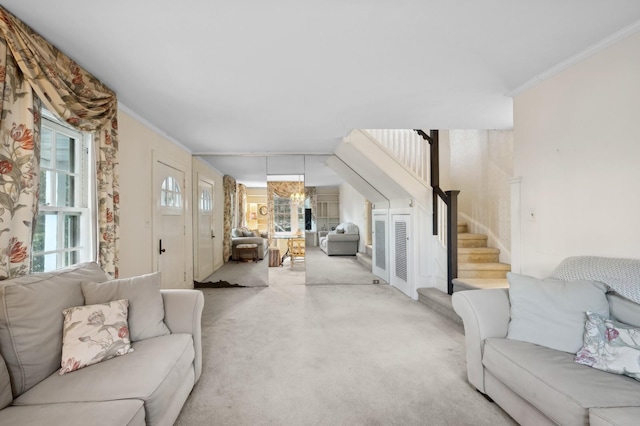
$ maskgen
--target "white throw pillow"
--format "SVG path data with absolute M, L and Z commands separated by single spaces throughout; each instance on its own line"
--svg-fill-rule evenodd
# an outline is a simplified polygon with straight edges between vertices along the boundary
M 640 381 L 640 328 L 605 318 L 599 315 L 587 312 L 588 319 L 584 327 L 584 345 L 576 355 L 575 362 L 615 374 L 623 374 Z
M 113 280 L 100 283 L 82 283 L 81 287 L 85 298 L 85 304 L 103 303 L 124 298 L 129 300 L 129 322 L 132 342 L 169 334 L 171 333 L 164 322 L 164 307 L 162 295 L 160 291 L 161 283 L 161 273 L 154 273 L 130 278 Z
M 525 341 L 558 350 L 575 354 L 583 346 L 584 325 L 587 317 L 585 312 L 589 311 L 608 317 L 609 313 L 609 305 L 605 294 L 607 286 L 598 282 L 582 280 L 572 282 L 548 279 L 540 279 L 508 272 L 509 287 L 509 297 L 511 305 L 511 319 L 509 324 L 507 338 L 516 340 Z
M 640 381 L 640 328 L 618 322 L 589 312 L 588 319 L 585 324 L 584 339 L 584 346 L 576 355 L 574 362 L 612 373 L 626 375 Z
M 58 374 L 62 375 L 105 360 L 132 352 L 127 320 L 128 314 L 128 301 L 125 299 L 102 304 L 73 307 L 64 310 L 63 340 L 61 368 Z

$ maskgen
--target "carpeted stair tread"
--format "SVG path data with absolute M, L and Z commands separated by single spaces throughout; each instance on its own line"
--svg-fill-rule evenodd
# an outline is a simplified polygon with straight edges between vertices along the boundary
M 490 247 L 458 247 L 458 254 L 499 254 L 500 250 L 496 248 Z
M 505 278 L 455 278 L 453 281 L 455 291 L 468 290 L 480 289 L 501 288 L 509 288 L 508 280 Z
M 508 264 L 500 263 L 458 263 L 458 271 L 480 270 L 484 271 L 489 270 L 493 270 L 510 271 L 512 267 Z
M 488 236 L 484 234 L 463 233 L 459 233 L 458 235 L 458 239 L 465 240 L 473 239 L 473 240 L 477 239 L 482 240 L 487 240 Z

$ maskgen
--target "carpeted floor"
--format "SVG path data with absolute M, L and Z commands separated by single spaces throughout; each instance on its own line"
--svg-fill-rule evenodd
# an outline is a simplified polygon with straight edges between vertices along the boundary
M 510 425 L 515 424 L 498 406 L 487 401 L 466 382 L 463 336 L 450 322 L 387 285 L 274 285 L 262 288 L 204 289 L 205 303 L 203 318 L 203 373 L 177 420 L 176 425 Z
M 267 286 L 269 282 L 268 269 L 268 257 L 257 262 L 243 262 L 229 261 L 202 282 L 214 282 L 225 281 L 234 284 L 238 284 L 245 287 L 260 287 Z
M 306 252 L 306 284 L 372 284 L 374 279 L 384 282 L 368 269 L 358 262 L 356 256 L 328 256 L 318 247 L 307 247 Z

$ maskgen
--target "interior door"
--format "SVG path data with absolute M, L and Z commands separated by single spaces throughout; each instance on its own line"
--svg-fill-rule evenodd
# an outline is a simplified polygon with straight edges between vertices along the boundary
M 198 231 L 197 238 L 197 276 L 199 281 L 203 281 L 214 272 L 214 232 L 215 228 L 214 201 L 214 183 L 204 178 L 199 178 L 198 183 L 198 192 L 199 196 L 197 222 L 197 227 Z
M 372 272 L 377 276 L 387 282 L 389 281 L 388 272 L 388 211 L 373 211 L 372 248 Z
M 411 298 L 410 273 L 410 267 L 409 263 L 410 257 L 410 215 L 406 214 L 395 214 L 391 216 L 392 225 L 391 230 L 391 238 L 393 245 L 393 253 L 391 257 L 391 268 L 390 272 L 391 278 L 390 284 L 397 288 Z
M 185 171 L 177 165 L 157 159 L 154 163 L 154 229 L 156 270 L 162 273 L 162 288 L 186 288 L 186 264 L 185 241 L 186 237 L 185 218 L 185 198 L 187 194 L 185 186 Z

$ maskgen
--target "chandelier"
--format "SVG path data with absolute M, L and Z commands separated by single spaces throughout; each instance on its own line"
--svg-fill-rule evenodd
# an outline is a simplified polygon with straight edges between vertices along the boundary
M 290 195 L 290 197 L 292 204 L 304 204 L 305 200 L 305 195 L 303 187 L 301 185 L 300 179 L 300 175 L 298 175 L 298 192 L 295 192 Z

